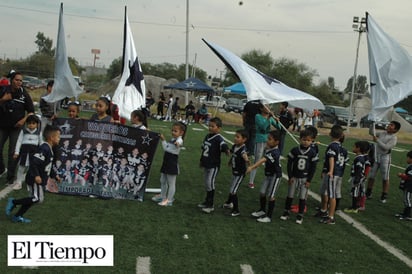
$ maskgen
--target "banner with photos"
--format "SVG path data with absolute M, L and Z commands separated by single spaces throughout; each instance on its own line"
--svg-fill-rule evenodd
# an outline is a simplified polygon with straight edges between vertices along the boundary
M 50 179 L 47 186 L 48 191 L 63 194 L 90 196 L 105 198 L 130 199 L 142 200 L 145 191 L 150 169 L 159 140 L 159 134 L 118 124 L 106 123 L 87 120 L 80 120 L 58 118 L 54 123 L 61 128 L 61 138 L 59 146 L 55 149 L 55 156 L 56 160 L 53 169 L 62 179 L 61 183 Z

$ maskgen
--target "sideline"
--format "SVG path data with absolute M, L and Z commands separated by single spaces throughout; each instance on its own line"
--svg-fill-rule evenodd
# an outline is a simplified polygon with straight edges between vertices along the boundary
M 412 260 L 408 257 L 400 250 L 394 246 L 389 243 L 385 242 L 372 232 L 365 227 L 365 226 L 348 215 L 342 212 L 335 213 L 363 234 L 369 238 L 377 244 L 393 255 L 408 266 L 408 267 L 412 268 Z M 309 190 L 308 193 L 312 198 L 319 202 L 321 200 L 319 195 Z M 222 136 L 225 141 L 233 145 L 233 143 L 226 138 Z M 283 178 L 288 179 L 287 174 L 283 173 L 282 176 Z
M 8 196 L 9 193 L 13 191 L 12 185 L 10 185 L 6 186 L 3 190 L 0 191 L 0 200 L 1 200 Z
M 149 257 L 137 257 L 136 260 L 136 274 L 150 274 L 151 258 Z

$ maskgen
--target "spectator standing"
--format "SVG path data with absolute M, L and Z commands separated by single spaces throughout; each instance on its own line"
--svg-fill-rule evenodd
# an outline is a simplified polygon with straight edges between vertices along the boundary
M 180 121 L 180 116 L 179 112 L 180 108 L 179 103 L 179 97 L 176 97 L 174 102 L 172 106 L 172 119 L 177 120 L 175 121 Z
M 4 88 L 0 95 L 0 172 L 0 176 L 4 175 L 7 171 L 7 180 L 8 184 L 12 184 L 15 178 L 15 173 L 17 164 L 17 160 L 13 158 L 17 140 L 21 129 L 25 123 L 27 116 L 34 113 L 34 107 L 32 99 L 26 90 L 22 87 L 23 79 L 23 74 L 13 71 L 8 75 L 11 81 L 11 85 L 4 87 Z M 3 157 L 3 148 L 8 139 L 9 148 L 8 149 L 8 163 L 6 168 Z
M 260 100 L 254 100 L 246 103 L 245 105 L 242 113 L 243 125 L 248 134 L 249 138 L 247 140 L 246 144 L 248 153 L 253 156 L 254 154 L 255 139 L 256 134 L 255 117 L 260 111 Z
M 171 121 L 172 119 L 172 115 L 173 99 L 173 95 L 171 94 L 169 94 L 169 99 L 167 105 L 167 109 L 166 116 L 164 121 Z
M 155 103 L 155 99 L 154 101 L 152 93 L 153 92 L 149 91 L 148 92 L 146 95 L 145 105 L 146 111 L 146 116 L 149 117 L 151 116 L 150 110 L 151 106 Z
M 288 102 L 283 102 L 280 104 L 279 111 L 279 118 L 281 125 L 282 123 L 282 128 L 280 131 L 280 138 L 279 149 L 282 156 L 285 140 L 286 134 L 289 128 L 293 123 L 293 118 L 291 114 L 288 109 Z
M 271 126 L 277 128 L 275 129 L 280 129 L 281 127 L 278 123 L 273 117 L 273 115 L 267 107 L 261 103 L 259 103 L 259 111 L 261 112 L 255 115 L 255 132 L 256 130 L 255 138 L 254 153 L 255 159 L 254 163 L 257 163 L 263 156 L 265 152 L 265 147 L 266 149 L 268 135 L 271 129 Z M 250 176 L 248 187 L 253 189 L 255 186 L 254 181 L 256 174 L 257 170 L 255 169 L 251 171 Z
M 195 114 L 195 106 L 193 105 L 193 101 L 189 101 L 188 105 L 185 108 L 185 119 L 187 124 L 191 124 L 189 123 L 193 122 Z
M 50 103 L 43 98 L 51 94 L 54 83 L 54 80 L 50 80 L 47 84 L 46 89 L 46 93 L 41 97 L 39 106 L 42 115 L 41 120 L 41 132 L 43 132 L 45 126 L 49 124 L 50 125 L 52 124 L 52 120 L 56 118 L 57 117 L 56 113 L 57 109 L 57 105 L 61 103 L 58 102 Z
M 159 96 L 159 100 L 157 106 L 157 116 L 160 116 L 161 120 L 164 116 L 164 112 L 165 102 L 166 99 L 165 96 L 163 92 L 161 92 Z

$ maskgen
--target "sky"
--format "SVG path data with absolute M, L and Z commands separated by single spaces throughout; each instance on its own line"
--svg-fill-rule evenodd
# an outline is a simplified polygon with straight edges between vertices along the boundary
M 318 73 L 314 84 L 333 76 L 338 89 L 345 89 L 348 80 L 354 73 L 357 40 L 359 33 L 352 30 L 352 20 L 354 16 L 364 17 L 366 10 L 384 30 L 401 44 L 408 52 L 412 52 L 412 36 L 410 32 L 412 25 L 412 1 L 406 0 L 380 1 L 376 0 L 189 0 L 189 63 L 204 70 L 213 77 L 220 77 L 225 67 L 218 57 L 202 42 L 202 38 L 226 48 L 239 56 L 254 49 L 261 50 L 265 53 L 269 52 L 274 59 L 285 57 L 307 65 Z M 93 65 L 92 49 L 101 49 L 95 66 L 108 68 L 113 60 L 122 55 L 124 8 L 126 6 L 138 56 L 142 62 L 159 63 L 167 62 L 175 64 L 185 63 L 186 41 L 186 0 L 68 0 L 64 2 L 64 23 L 68 55 L 75 58 L 82 66 Z M 35 42 L 37 33 L 42 32 L 53 41 L 54 47 L 57 37 L 58 18 L 60 2 L 53 0 L 0 0 L 0 16 L 2 23 L 3 33 L 0 37 L 0 58 L 18 59 L 27 57 L 37 50 Z M 362 32 L 359 52 L 358 75 L 365 75 L 369 77 L 366 34 Z

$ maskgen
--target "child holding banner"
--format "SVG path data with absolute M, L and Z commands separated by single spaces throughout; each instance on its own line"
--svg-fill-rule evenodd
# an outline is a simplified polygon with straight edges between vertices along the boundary
M 161 168 L 161 175 L 160 179 L 161 185 L 161 192 L 160 197 L 156 197 L 162 199 L 158 204 L 161 206 L 170 206 L 173 204 L 176 187 L 176 178 L 179 173 L 178 156 L 180 152 L 181 148 L 183 144 L 183 138 L 186 130 L 186 126 L 183 123 L 177 122 L 172 125 L 172 137 L 171 141 L 167 142 L 163 134 L 160 135 L 160 139 L 162 140 L 162 146 L 165 151 Z M 156 196 L 152 199 L 155 200 Z
M 109 98 L 103 96 L 99 98 L 96 103 L 96 113 L 91 116 L 90 120 L 105 122 L 114 122 L 113 118 L 110 115 L 110 102 Z
M 147 130 L 147 126 L 148 127 L 146 114 L 141 110 L 134 110 L 131 114 L 131 126 L 135 128 L 143 130 Z
M 67 110 L 68 118 L 77 119 L 79 118 L 80 109 L 80 105 L 77 101 L 75 102 L 70 102 L 69 101 Z

